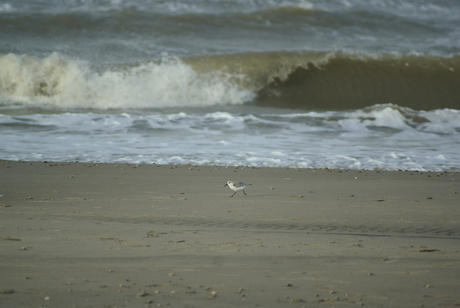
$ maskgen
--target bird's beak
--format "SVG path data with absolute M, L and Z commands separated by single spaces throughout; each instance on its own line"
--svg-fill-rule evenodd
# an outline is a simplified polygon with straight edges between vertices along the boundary
M 228 185 L 227 182 L 224 186 L 224 187 Z

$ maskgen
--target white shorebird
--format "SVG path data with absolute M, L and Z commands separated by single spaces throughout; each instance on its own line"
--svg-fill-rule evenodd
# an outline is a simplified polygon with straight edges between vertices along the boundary
M 223 186 L 229 186 L 229 188 L 235 191 L 230 197 L 233 197 L 236 193 L 238 191 L 242 190 L 245 195 L 247 196 L 247 195 L 244 190 L 247 187 L 252 184 L 248 184 L 241 182 L 237 182 L 229 181 Z

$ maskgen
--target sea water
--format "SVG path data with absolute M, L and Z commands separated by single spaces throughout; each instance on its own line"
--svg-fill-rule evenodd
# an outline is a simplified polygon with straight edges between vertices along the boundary
M 4 1 L 0 6 L 0 159 L 16 160 L 132 163 L 241 165 L 259 167 L 332 168 L 438 171 L 460 171 L 460 4 L 457 0 L 383 1 L 219 1 L 215 0 L 177 1 L 86 1 L 66 0 L 62 1 Z

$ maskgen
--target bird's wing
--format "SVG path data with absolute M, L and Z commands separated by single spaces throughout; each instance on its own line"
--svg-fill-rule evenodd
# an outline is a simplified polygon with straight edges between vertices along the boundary
M 235 187 L 241 187 L 246 186 L 245 183 L 241 182 L 234 182 L 233 185 Z

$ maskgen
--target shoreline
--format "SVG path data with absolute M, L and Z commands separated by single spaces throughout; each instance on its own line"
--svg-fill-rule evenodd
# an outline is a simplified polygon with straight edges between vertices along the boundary
M 75 164 L 86 166 L 94 166 L 105 165 L 119 167 L 125 166 L 135 168 L 143 166 L 148 166 L 172 168 L 207 168 L 230 169 L 254 169 L 252 170 L 265 169 L 299 171 L 310 171 L 314 172 L 318 171 L 339 172 L 356 172 L 360 173 L 365 172 L 373 172 L 377 173 L 386 172 L 402 172 L 411 173 L 430 174 L 436 176 L 447 174 L 451 174 L 453 175 L 460 174 L 460 170 L 444 170 L 440 171 L 424 170 L 396 169 L 394 170 L 378 168 L 369 169 L 343 168 L 315 167 L 304 167 L 282 166 L 261 166 L 239 165 L 222 165 L 208 164 L 204 165 L 187 163 L 183 164 L 179 163 L 169 163 L 165 164 L 149 163 L 140 163 L 122 162 L 116 163 L 112 162 L 82 161 L 56 161 L 40 160 L 36 161 L 28 160 L 18 160 L 0 159 L 0 165 L 9 163 L 26 164 L 47 164 L 51 167 L 56 166 L 61 166 Z
M 460 302 L 457 288 L 460 271 L 460 245 L 459 172 L 389 171 L 231 167 L 179 165 L 163 165 L 0 161 L 0 243 L 2 276 L 9 279 L 0 279 L 0 306 L 29 307 L 33 306 L 52 307 L 123 307 L 232 307 L 236 306 L 349 307 L 355 306 L 384 307 L 458 306 Z M 246 191 L 248 197 L 239 192 L 231 199 L 232 191 L 223 185 L 229 180 L 239 180 L 253 184 Z

